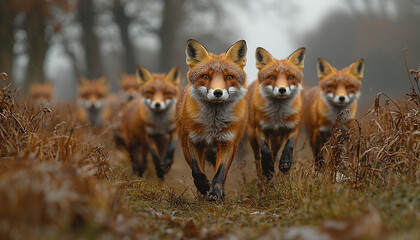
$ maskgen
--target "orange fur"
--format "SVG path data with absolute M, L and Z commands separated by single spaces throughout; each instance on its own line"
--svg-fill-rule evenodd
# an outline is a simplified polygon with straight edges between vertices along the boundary
M 51 83 L 35 83 L 31 85 L 30 90 L 30 98 L 33 103 L 37 105 L 47 106 L 51 103 L 53 96 L 54 91 L 53 87 Z
M 247 116 L 245 95 L 246 91 L 246 75 L 243 69 L 246 61 L 246 44 L 243 40 L 236 43 L 224 54 L 217 55 L 210 53 L 200 44 L 194 40 L 188 40 L 186 48 L 187 64 L 189 65 L 188 78 L 189 82 L 177 103 L 176 116 L 177 131 L 186 161 L 192 169 L 195 185 L 200 193 L 207 196 L 207 200 L 221 200 L 224 195 L 224 182 L 246 126 Z M 205 159 L 215 165 L 216 172 L 211 185 L 204 172 Z
M 141 177 L 147 165 L 147 155 L 151 153 L 158 177 L 163 179 L 163 174 L 167 172 L 172 164 L 175 145 L 173 138 L 175 130 L 174 115 L 175 104 L 178 94 L 178 86 L 180 83 L 180 71 L 178 67 L 173 68 L 168 74 L 151 74 L 144 68 L 139 66 L 137 70 L 140 86 L 140 96 L 128 103 L 122 112 L 121 117 L 121 121 L 116 136 L 116 140 L 127 149 L 130 155 L 134 173 Z
M 78 122 L 83 123 L 89 123 L 96 127 L 101 127 L 107 121 L 111 118 L 111 110 L 108 103 L 107 99 L 108 95 L 108 87 L 106 78 L 104 77 L 94 80 L 89 80 L 81 76 L 80 80 L 80 84 L 78 90 L 78 94 L 77 101 L 78 105 L 77 114 Z
M 141 84 L 140 83 L 136 75 L 121 74 L 120 77 L 120 94 L 122 98 L 123 99 L 128 102 L 136 98 L 139 94 L 139 88 Z
M 256 52 L 257 68 L 259 69 L 258 80 L 254 82 L 249 86 L 248 101 L 249 110 L 248 133 L 248 138 L 254 153 L 256 167 L 259 177 L 262 173 L 267 179 L 271 179 L 274 173 L 274 163 L 276 159 L 278 151 L 283 147 L 283 151 L 280 160 L 280 169 L 284 172 L 291 168 L 293 149 L 295 142 L 297 130 L 301 115 L 301 91 L 302 87 L 301 82 L 303 75 L 302 70 L 304 65 L 305 49 L 301 48 L 297 50 L 287 58 L 280 60 L 273 58 L 267 51 L 262 48 L 257 48 Z
M 319 152 L 325 142 L 329 140 L 331 134 L 332 126 L 339 113 L 344 109 L 348 109 L 350 114 L 343 116 L 342 123 L 342 130 L 348 130 L 351 126 L 355 117 L 357 108 L 357 99 L 360 95 L 361 81 L 363 74 L 364 63 L 363 59 L 359 59 L 346 68 L 339 70 L 333 67 L 321 57 L 318 61 L 318 76 L 320 79 L 319 85 L 312 88 L 304 94 L 304 102 L 303 113 L 304 121 L 308 134 L 311 146 L 314 152 L 317 165 L 320 164 L 320 159 Z

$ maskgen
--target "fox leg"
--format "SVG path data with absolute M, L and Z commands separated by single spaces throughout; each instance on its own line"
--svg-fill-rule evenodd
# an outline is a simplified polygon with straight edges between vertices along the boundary
M 327 132 L 324 132 L 318 131 L 316 135 L 314 137 L 314 143 L 312 147 L 315 157 L 315 167 L 317 170 L 321 170 L 323 163 L 323 157 L 321 153 L 321 150 L 324 144 L 329 140 L 330 136 L 331 135 Z
M 147 151 L 143 148 L 139 146 L 134 147 L 130 148 L 129 153 L 132 166 L 132 170 L 134 175 L 136 175 L 140 177 L 142 177 L 143 174 L 147 167 Z
M 176 146 L 177 140 L 175 139 L 171 139 L 164 156 L 162 160 L 161 167 L 164 173 L 170 172 L 169 171 L 173 163 L 174 154 Z
M 267 180 L 271 180 L 274 174 L 274 160 L 268 143 L 267 140 L 261 140 L 261 166 L 263 174 L 266 178 Z
M 194 183 L 197 189 L 201 194 L 205 196 L 209 190 L 210 188 L 210 183 L 207 177 L 204 172 L 204 151 L 198 151 L 197 147 L 195 146 L 190 146 L 189 148 L 190 152 L 185 156 L 189 158 L 190 159 L 186 161 L 189 163 L 192 170 L 192 174 L 194 181 Z
M 288 139 L 287 140 L 282 151 L 282 154 L 280 158 L 279 166 L 279 170 L 284 173 L 288 172 L 290 170 L 293 160 L 293 154 L 295 142 L 295 136 L 294 138 L 293 136 Z
M 215 175 L 212 180 L 211 186 L 206 198 L 209 201 L 218 201 L 223 200 L 225 194 L 224 185 L 228 170 L 233 159 L 235 150 L 236 150 L 235 145 L 227 144 L 224 142 L 218 144 L 218 148 L 216 164 L 216 168 L 217 170 Z
M 156 172 L 158 178 L 163 180 L 164 178 L 164 172 L 161 166 L 160 158 L 158 154 L 155 149 L 152 148 L 150 151 L 152 156 L 153 162 L 155 166 Z
M 248 129 L 248 139 L 249 141 L 254 154 L 254 161 L 256 168 L 257 174 L 258 176 L 262 176 L 261 157 L 261 148 L 259 138 L 257 135 L 256 130 L 249 128 Z
M 147 141 L 149 144 L 150 152 L 152 156 L 152 158 L 156 171 L 157 176 L 158 178 L 163 180 L 164 178 L 164 172 L 161 165 L 160 154 L 158 153 L 160 153 L 159 149 L 157 145 L 158 144 L 155 140 L 155 139 L 149 137 L 148 136 Z

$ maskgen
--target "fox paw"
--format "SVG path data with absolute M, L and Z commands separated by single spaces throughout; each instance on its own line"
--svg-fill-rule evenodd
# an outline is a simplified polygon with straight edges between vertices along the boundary
M 161 164 L 161 167 L 164 174 L 168 173 L 171 168 L 172 164 L 173 163 L 165 163 Z
M 279 166 L 279 170 L 284 173 L 288 172 L 290 169 L 292 164 L 289 162 L 283 162 L 285 163 L 280 163 Z
M 218 202 L 223 200 L 225 195 L 224 192 L 220 186 L 212 186 L 210 190 L 207 194 L 206 199 L 207 201 L 211 201 Z

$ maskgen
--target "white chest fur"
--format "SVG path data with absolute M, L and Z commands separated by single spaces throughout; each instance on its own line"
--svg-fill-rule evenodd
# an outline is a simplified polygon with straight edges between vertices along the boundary
M 292 121 L 286 121 L 290 116 L 297 113 L 298 109 L 293 108 L 292 105 L 295 99 L 296 98 L 284 99 L 272 99 L 268 98 L 263 106 L 260 107 L 260 110 L 264 112 L 266 117 L 267 117 L 265 121 L 260 121 L 259 123 L 262 130 L 276 130 L 282 128 L 292 129 L 297 126 L 298 122 Z
M 192 142 L 203 142 L 209 144 L 216 141 L 231 141 L 236 137 L 236 133 L 229 131 L 225 131 L 231 123 L 237 120 L 232 111 L 234 106 L 235 106 L 236 102 L 227 102 L 223 103 L 199 103 L 200 107 L 200 111 L 196 119 L 197 122 L 204 126 L 204 130 L 203 133 L 199 134 L 193 132 L 189 134 L 189 136 Z

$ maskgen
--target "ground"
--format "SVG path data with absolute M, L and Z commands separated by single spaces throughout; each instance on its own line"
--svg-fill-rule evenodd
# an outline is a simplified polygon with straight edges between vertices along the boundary
M 379 99 L 373 105 L 371 109 L 358 120 L 359 131 L 357 127 L 346 134 L 335 130 L 330 142 L 325 145 L 324 157 L 327 161 L 322 171 L 315 171 L 305 136 L 301 137 L 292 169 L 286 174 L 280 173 L 268 184 L 257 180 L 250 147 L 246 141 L 240 149 L 229 173 L 226 184 L 226 198 L 221 202 L 207 202 L 197 192 L 192 182 L 191 171 L 177 148 L 174 164 L 164 181 L 157 179 L 151 164 L 144 177 L 140 178 L 132 175 L 130 163 L 125 152 L 114 146 L 111 128 L 98 129 L 74 123 L 74 105 L 57 105 L 51 109 L 31 108 L 16 99 L 16 93 L 3 86 L 0 97 L 0 207 L 0 239 L 211 239 L 420 239 L 420 134 L 418 129 L 420 97 L 413 93 L 409 100 L 393 104 Z M 215 172 L 207 165 L 206 170 L 209 177 Z

